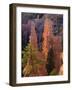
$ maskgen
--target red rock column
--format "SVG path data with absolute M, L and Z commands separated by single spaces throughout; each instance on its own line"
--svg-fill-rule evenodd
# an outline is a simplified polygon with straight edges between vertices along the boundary
M 49 18 L 45 15 L 44 27 L 43 38 L 43 46 L 42 44 L 43 53 L 44 53 L 46 58 L 47 58 L 48 50 L 49 49 L 48 44 L 48 39 L 50 38 L 52 27 L 52 23 L 50 19 L 47 19 Z

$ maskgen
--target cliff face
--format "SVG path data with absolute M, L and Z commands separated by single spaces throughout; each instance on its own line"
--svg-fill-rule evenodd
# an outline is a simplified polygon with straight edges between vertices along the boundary
M 46 65 L 45 56 L 42 51 L 40 51 L 39 52 L 38 47 L 37 34 L 35 28 L 35 23 L 33 21 L 31 24 L 31 30 L 30 39 L 29 43 L 30 43 L 33 50 L 37 50 L 36 51 L 35 55 L 37 59 L 37 62 L 44 62 L 43 63 L 38 65 L 37 68 L 37 72 L 35 69 L 32 71 L 32 75 L 35 76 L 39 75 L 38 76 L 40 75 L 41 76 L 47 75 L 47 73 L 45 65 Z M 38 60 L 39 60 L 40 61 L 38 61 Z
M 22 29 L 21 27 L 22 31 L 22 49 L 24 49 L 27 45 L 29 42 L 29 38 L 31 30 L 31 21 L 29 21 L 25 24 L 22 24 Z
M 57 30 L 59 30 L 60 24 L 57 24 L 57 16 L 55 16 L 54 20 L 55 21 L 51 20 L 51 16 L 49 19 L 48 15 L 44 15 L 44 18 L 35 18 L 29 21 L 28 19 L 28 22 L 26 24 L 22 24 L 22 46 L 24 49 L 26 45 L 27 46 L 29 42 L 31 45 L 32 49 L 36 50 L 35 56 L 37 60 L 42 61 L 44 62 L 42 63 L 37 66 L 37 70 L 34 69 L 32 73 L 32 76 L 42 76 L 49 75 L 51 71 L 55 70 L 57 76 L 60 73 L 59 70 L 63 71 L 62 70 L 63 68 L 60 69 L 61 66 L 63 61 L 61 60 L 64 59 L 60 57 L 62 56 L 60 56 L 63 51 L 62 50 L 62 32 L 61 34 L 53 33 L 53 31 L 55 28 L 56 26 Z M 56 24 L 59 26 L 54 25 Z M 63 30 L 60 31 L 63 32 Z
M 31 29 L 30 40 L 31 46 L 34 48 L 38 48 L 37 45 L 37 36 L 35 28 L 35 24 L 32 20 L 31 25 Z
M 54 62 L 55 64 L 54 65 L 58 73 L 60 69 L 60 67 L 62 64 L 62 59 L 64 58 L 61 58 L 62 49 L 61 42 L 61 37 L 59 36 L 54 36 L 53 39 L 53 45 L 54 57 Z
M 41 19 L 37 18 L 35 19 L 34 20 L 35 25 L 35 29 L 37 36 L 37 41 L 38 49 L 41 50 L 42 50 L 42 36 L 44 29 L 44 19 L 42 17 Z

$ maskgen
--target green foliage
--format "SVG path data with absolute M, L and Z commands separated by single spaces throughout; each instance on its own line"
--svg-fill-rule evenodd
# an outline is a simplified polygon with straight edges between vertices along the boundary
M 37 48 L 34 48 L 30 45 L 32 44 L 28 44 L 24 49 L 22 52 L 22 57 L 23 55 L 22 59 L 22 63 L 25 68 L 27 65 L 28 60 L 32 60 L 32 66 L 33 70 L 37 72 L 38 68 L 38 66 L 44 63 L 44 61 L 43 60 L 39 60 L 37 56 L 38 51 Z M 29 70 L 28 71 L 29 73 Z M 26 73 L 27 73 L 27 72 L 26 71 Z
M 29 43 L 28 46 L 26 46 L 22 52 L 23 58 L 22 56 L 22 61 L 23 65 L 26 65 L 27 62 L 30 57 L 31 53 L 31 45 Z
M 57 75 L 57 73 L 55 69 L 53 69 L 50 73 L 50 75 Z

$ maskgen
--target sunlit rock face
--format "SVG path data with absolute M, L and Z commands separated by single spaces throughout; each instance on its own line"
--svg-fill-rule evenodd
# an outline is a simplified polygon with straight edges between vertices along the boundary
M 43 52 L 47 58 L 47 56 L 49 48 L 49 41 L 51 37 L 52 33 L 51 35 L 52 28 L 52 24 L 51 20 L 46 16 L 48 15 L 45 15 L 44 25 L 43 38 L 42 48 Z

